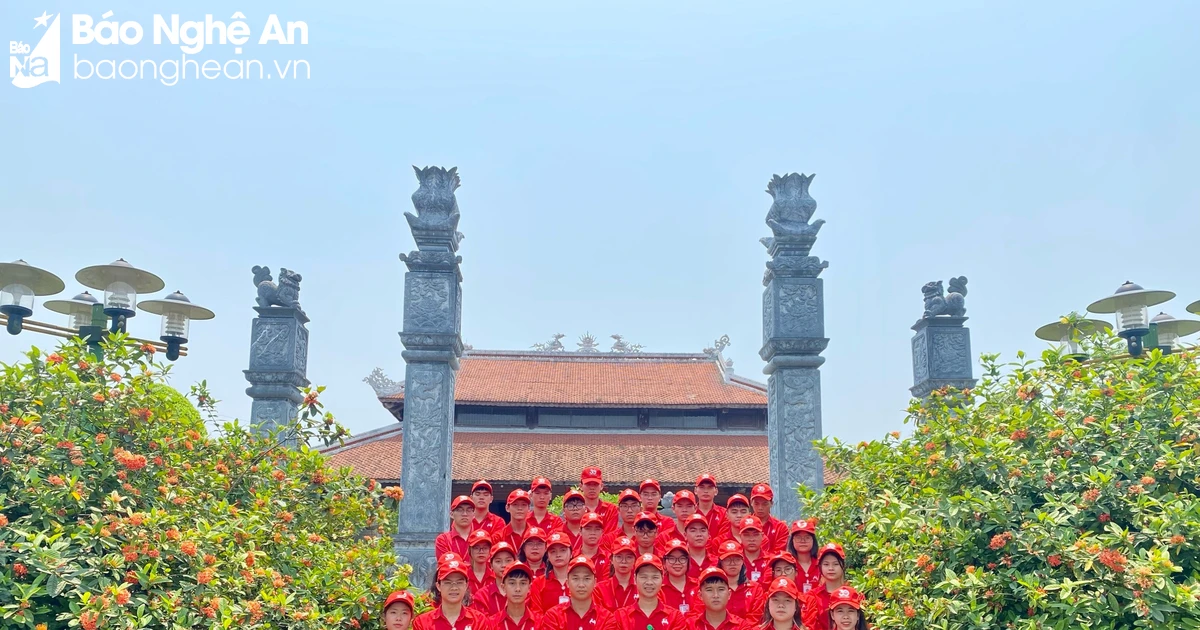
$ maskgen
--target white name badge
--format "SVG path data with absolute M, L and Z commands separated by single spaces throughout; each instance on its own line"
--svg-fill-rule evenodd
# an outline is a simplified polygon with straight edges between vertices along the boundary
M 565 595 L 560 595 L 558 599 L 558 603 L 560 604 L 564 604 L 569 602 L 570 600 L 569 596 Z
M 752 580 L 757 581 L 759 580 L 761 576 L 761 572 L 759 571 L 753 571 L 750 576 Z
M 682 603 L 679 607 L 680 612 L 685 614 L 689 612 L 690 608 L 690 606 L 686 603 Z

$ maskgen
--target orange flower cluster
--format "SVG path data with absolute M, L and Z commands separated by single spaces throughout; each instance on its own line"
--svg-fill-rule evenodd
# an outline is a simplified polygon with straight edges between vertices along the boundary
M 1083 500 L 1090 502 L 1094 502 L 1099 499 L 1100 494 L 1100 490 L 1097 488 L 1091 488 L 1083 493 Z
M 1013 536 L 1012 532 L 1004 532 L 993 536 L 990 542 L 989 547 L 994 550 L 1000 549 L 1006 546 L 1008 542 L 1012 540 Z
M 114 456 L 118 463 L 128 470 L 135 471 L 142 469 L 147 465 L 148 461 L 144 455 L 134 454 L 122 448 L 114 448 Z
M 387 497 L 396 501 L 402 500 L 404 496 L 403 490 L 398 486 L 391 486 L 383 489 L 383 494 Z
M 1099 553 L 1097 560 L 1116 573 L 1123 573 L 1126 568 L 1127 558 L 1122 554 L 1115 550 L 1107 549 Z

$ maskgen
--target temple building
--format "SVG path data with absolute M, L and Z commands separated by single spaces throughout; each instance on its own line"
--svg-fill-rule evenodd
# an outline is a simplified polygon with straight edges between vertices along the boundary
M 554 482 L 556 495 L 579 483 L 580 470 L 591 465 L 601 468 L 608 493 L 636 486 L 646 476 L 659 480 L 665 493 L 693 486 L 696 474 L 707 471 L 718 479 L 721 499 L 769 479 L 766 425 L 768 396 L 765 384 L 734 374 L 732 363 L 721 356 L 728 337 L 699 353 L 646 353 L 616 337 L 613 352 L 598 351 L 593 337 L 584 336 L 579 351 L 564 351 L 558 337 L 532 351 L 469 350 L 464 353 L 456 379 L 452 470 L 454 495 L 468 494 L 474 479 L 488 479 L 495 488 L 493 510 L 503 515 L 503 500 L 514 487 L 528 488 L 532 478 L 544 475 Z M 342 446 L 325 450 L 334 465 L 353 467 L 358 473 L 388 485 L 400 483 L 404 399 L 403 384 L 391 381 L 377 371 L 368 379 L 382 404 L 398 422 L 351 438 Z

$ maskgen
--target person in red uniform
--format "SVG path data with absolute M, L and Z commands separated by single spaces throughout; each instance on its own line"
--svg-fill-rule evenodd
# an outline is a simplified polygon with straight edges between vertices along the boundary
M 549 565 L 544 575 L 535 578 L 532 586 L 531 609 L 540 614 L 559 604 L 566 603 L 569 597 L 567 591 L 567 581 L 572 554 L 569 537 L 563 532 L 554 532 L 548 536 L 546 544 L 546 557 Z
M 766 584 L 770 579 L 769 570 L 770 556 L 763 548 L 763 530 L 761 522 L 756 516 L 750 515 L 743 519 L 739 527 L 743 548 L 743 553 L 748 577 L 752 581 Z
M 719 545 L 729 541 L 733 541 L 741 544 L 740 534 L 738 530 L 740 524 L 751 512 L 749 500 L 742 494 L 734 494 L 727 501 L 726 506 L 725 519 L 713 535 L 714 541 Z
M 820 585 L 809 593 L 811 612 L 804 618 L 810 630 L 829 630 L 829 610 L 831 594 L 846 585 L 845 566 L 845 552 L 840 544 L 831 542 L 821 547 L 818 553 L 818 563 L 822 576 Z
M 563 523 L 563 518 L 549 511 L 549 505 L 553 499 L 552 486 L 550 480 L 544 477 L 539 477 L 532 480 L 529 491 L 531 497 L 532 511 L 528 519 L 531 524 L 551 532 L 559 530 Z
M 582 555 L 592 561 L 598 575 L 603 576 L 608 575 L 609 560 L 608 555 L 600 545 L 604 530 L 602 518 L 598 514 L 589 512 L 583 516 L 581 523 L 581 533 L 575 541 L 576 545 L 573 549 L 573 554 L 577 556 Z
M 769 484 L 761 483 L 755 485 L 751 491 L 750 503 L 753 514 L 759 518 L 762 523 L 764 539 L 762 547 L 770 555 L 781 552 L 786 550 L 788 535 L 788 524 L 772 516 L 771 511 L 773 504 L 773 492 Z
M 517 551 L 508 543 L 502 541 L 491 546 L 489 553 L 489 565 L 494 579 L 477 592 L 472 595 L 472 607 L 486 615 L 494 615 L 502 610 L 505 605 L 505 596 L 500 587 L 500 583 L 508 567 L 517 562 L 516 557 Z M 532 570 L 530 570 L 530 578 L 534 577 Z
M 602 479 L 602 471 L 595 467 L 584 468 L 581 474 L 581 484 L 580 488 L 585 498 L 586 511 L 598 513 L 604 520 L 607 529 L 613 529 L 617 523 L 617 511 L 616 506 L 600 499 L 600 494 L 604 487 Z
M 665 605 L 678 610 L 685 615 L 689 613 L 691 604 L 697 595 L 698 588 L 695 580 L 689 577 L 689 559 L 686 543 L 677 540 L 673 540 L 666 544 L 662 558 L 662 563 L 665 570 L 665 574 L 660 595 Z
M 778 578 L 770 583 L 765 598 L 767 602 L 755 627 L 761 630 L 805 630 L 809 628 L 803 619 L 806 597 L 798 591 L 794 582 L 787 578 Z
M 613 540 L 620 537 L 627 537 L 636 540 L 636 533 L 635 524 L 638 516 L 641 512 L 641 499 L 637 491 L 627 488 L 618 495 L 618 520 L 615 526 L 606 523 L 606 533 L 601 545 L 611 549 Z
M 475 507 L 470 497 L 463 495 L 455 498 L 451 503 L 451 526 L 448 531 L 438 535 L 435 539 L 435 553 L 439 557 L 447 553 L 455 553 L 461 558 L 467 558 L 469 549 L 468 538 L 472 531 L 471 525 Z
M 633 568 L 637 558 L 636 549 L 636 543 L 629 537 L 620 537 L 614 541 L 610 558 L 610 576 L 599 583 L 596 590 L 596 596 L 599 603 L 611 612 L 627 606 L 636 601 L 637 593 L 633 578 Z
M 467 565 L 460 560 L 451 560 L 439 565 L 433 587 L 430 592 L 434 608 L 417 616 L 412 623 L 412 630 L 466 630 L 473 627 L 477 627 L 483 618 L 481 614 L 470 608 L 467 569 Z
M 697 499 L 697 513 L 705 517 L 708 523 L 710 531 L 714 537 L 719 530 L 720 526 L 726 519 L 725 508 L 715 502 L 718 492 L 716 479 L 711 474 L 703 473 L 697 477 L 694 488 Z
M 649 514 L 654 518 L 659 534 L 669 535 L 675 528 L 675 524 L 672 518 L 659 513 L 662 494 L 660 483 L 653 479 L 647 479 L 641 482 L 639 489 L 643 512 Z
M 650 554 L 642 554 L 635 563 L 634 580 L 639 594 L 636 602 L 617 611 L 602 630 L 685 630 L 687 625 L 683 614 L 665 604 L 660 596 L 664 577 L 663 565 L 657 556 Z
M 679 522 L 683 526 L 689 559 L 689 577 L 693 579 L 699 579 L 700 573 L 706 569 L 717 565 L 718 559 L 712 549 L 707 519 L 698 514 L 693 514 L 688 520 Z
M 599 605 L 594 596 L 596 581 L 595 569 L 587 558 L 577 557 L 569 564 L 568 583 L 568 595 L 569 599 L 566 603 L 557 605 L 546 612 L 537 630 L 599 630 L 607 625 L 613 613 Z
M 585 514 L 599 514 L 587 511 L 583 494 L 573 489 L 564 494 L 562 523 L 559 530 L 568 533 L 574 545 L 578 545 L 582 519 Z M 605 525 L 603 518 L 601 516 L 601 523 Z
M 468 538 L 468 547 L 470 566 L 468 573 L 468 580 L 470 593 L 473 601 L 479 591 L 495 581 L 489 565 L 490 553 L 492 545 L 490 535 L 484 530 L 475 530 Z
M 673 529 L 660 532 L 660 537 L 664 537 L 665 541 L 675 540 L 686 541 L 684 530 L 684 524 L 690 517 L 696 513 L 696 499 L 694 494 L 687 490 L 680 490 L 674 494 L 672 501 L 672 508 L 675 514 Z
M 829 614 L 832 630 L 869 630 L 866 621 L 862 612 L 863 596 L 850 586 L 844 586 L 831 594 Z
M 533 576 L 530 568 L 522 563 L 513 563 L 506 568 L 501 581 L 501 586 L 505 600 L 503 607 L 496 613 L 487 617 L 481 630 L 535 630 L 540 619 L 540 615 L 530 609 L 528 604 Z
M 507 498 L 506 506 L 510 516 L 510 522 L 498 531 L 493 533 L 493 542 L 506 541 L 515 547 L 519 547 L 524 538 L 528 528 L 533 526 L 528 521 L 531 504 L 529 493 L 519 488 L 512 491 Z
M 769 566 L 770 571 L 766 581 L 768 584 L 773 580 L 784 577 L 796 582 L 797 571 L 796 560 L 790 553 L 784 552 L 770 557 Z M 766 592 L 764 589 L 761 594 L 760 599 L 749 607 L 752 610 L 759 610 L 764 609 L 766 602 Z M 800 590 L 800 586 L 797 582 L 797 589 Z
M 794 522 L 789 529 L 791 533 L 786 550 L 796 558 L 798 573 L 796 580 L 798 586 L 802 592 L 807 593 L 815 589 L 820 583 L 821 576 L 817 556 L 819 547 L 816 536 L 816 519 L 802 519 Z
M 718 551 L 719 565 L 729 578 L 731 593 L 728 605 L 729 611 L 737 616 L 749 619 L 753 616 L 750 606 L 758 596 L 760 585 L 748 579 L 741 545 L 735 541 L 727 541 L 720 546 Z
M 478 480 L 473 484 L 470 497 L 475 508 L 472 524 L 472 530 L 483 530 L 491 534 L 496 532 L 505 525 L 504 519 L 497 515 L 490 512 L 490 506 L 493 500 L 493 488 L 487 480 Z
M 728 605 L 731 593 L 729 579 L 723 570 L 717 567 L 710 567 L 701 572 L 699 580 L 699 600 L 704 607 L 688 617 L 688 630 L 735 630 L 745 623 L 744 619 L 729 612 Z
M 518 551 L 518 560 L 530 566 L 534 573 L 535 578 L 545 574 L 547 566 L 546 557 L 546 545 L 549 533 L 538 527 L 529 527 Z
M 663 549 L 662 543 L 658 537 L 658 522 L 652 514 L 644 512 L 638 514 L 635 523 L 635 534 L 633 538 L 637 546 L 637 555 L 660 555 Z
M 412 594 L 407 591 L 396 591 L 389 594 L 383 605 L 383 614 L 384 630 L 411 630 L 415 607 L 415 600 Z

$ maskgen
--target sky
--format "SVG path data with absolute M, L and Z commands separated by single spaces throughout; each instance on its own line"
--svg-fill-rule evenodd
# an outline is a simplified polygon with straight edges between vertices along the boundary
M 1179 318 L 1200 295 L 1194 252 L 1200 228 L 1200 90 L 1195 79 L 1200 61 L 1200 3 L 779 2 L 330 2 L 178 3 L 11 0 L 0 4 L 0 40 L 33 43 L 45 32 L 33 19 L 62 12 L 62 81 L 22 90 L 0 81 L 0 259 L 24 259 L 64 278 L 67 298 L 81 290 L 74 271 L 123 257 L 218 313 L 214 321 L 193 323 L 190 351 L 171 371 L 176 388 L 207 378 L 225 418 L 248 416 L 245 378 L 254 301 L 251 266 L 285 267 L 302 273 L 300 301 L 311 318 L 308 375 L 338 418 L 355 434 L 393 423 L 362 379 L 376 366 L 401 379 L 402 253 L 416 248 L 403 218 L 417 184 L 411 165 L 460 168 L 464 340 L 478 349 L 524 349 L 561 331 L 571 344 L 587 331 L 605 340 L 616 332 L 654 352 L 698 352 L 726 333 L 737 373 L 765 381 L 759 356 L 767 183 L 775 173 L 817 173 L 811 189 L 825 224 L 812 253 L 825 259 L 826 364 L 821 368 L 824 434 L 855 442 L 902 430 L 912 381 L 910 328 L 922 312 L 921 285 L 965 274 L 973 354 L 1042 350 L 1034 329 L 1110 293 L 1127 279 L 1180 294 L 1163 308 Z M 152 41 L 153 14 L 175 11 L 184 19 L 226 20 L 242 10 L 254 36 L 240 56 L 219 42 L 205 47 L 195 59 L 306 60 L 312 76 L 285 80 L 186 79 L 170 86 L 148 79 L 77 79 L 75 61 L 180 59 L 180 46 Z M 108 12 L 144 26 L 145 39 L 134 45 L 73 44 L 70 15 Z M 270 13 L 308 25 L 308 44 L 256 43 Z M 0 337 L 0 361 L 13 362 L 32 344 L 48 348 L 55 339 L 27 333 Z M 131 334 L 157 336 L 158 318 L 143 314 L 130 322 Z M 65 324 L 42 308 L 33 317 Z

